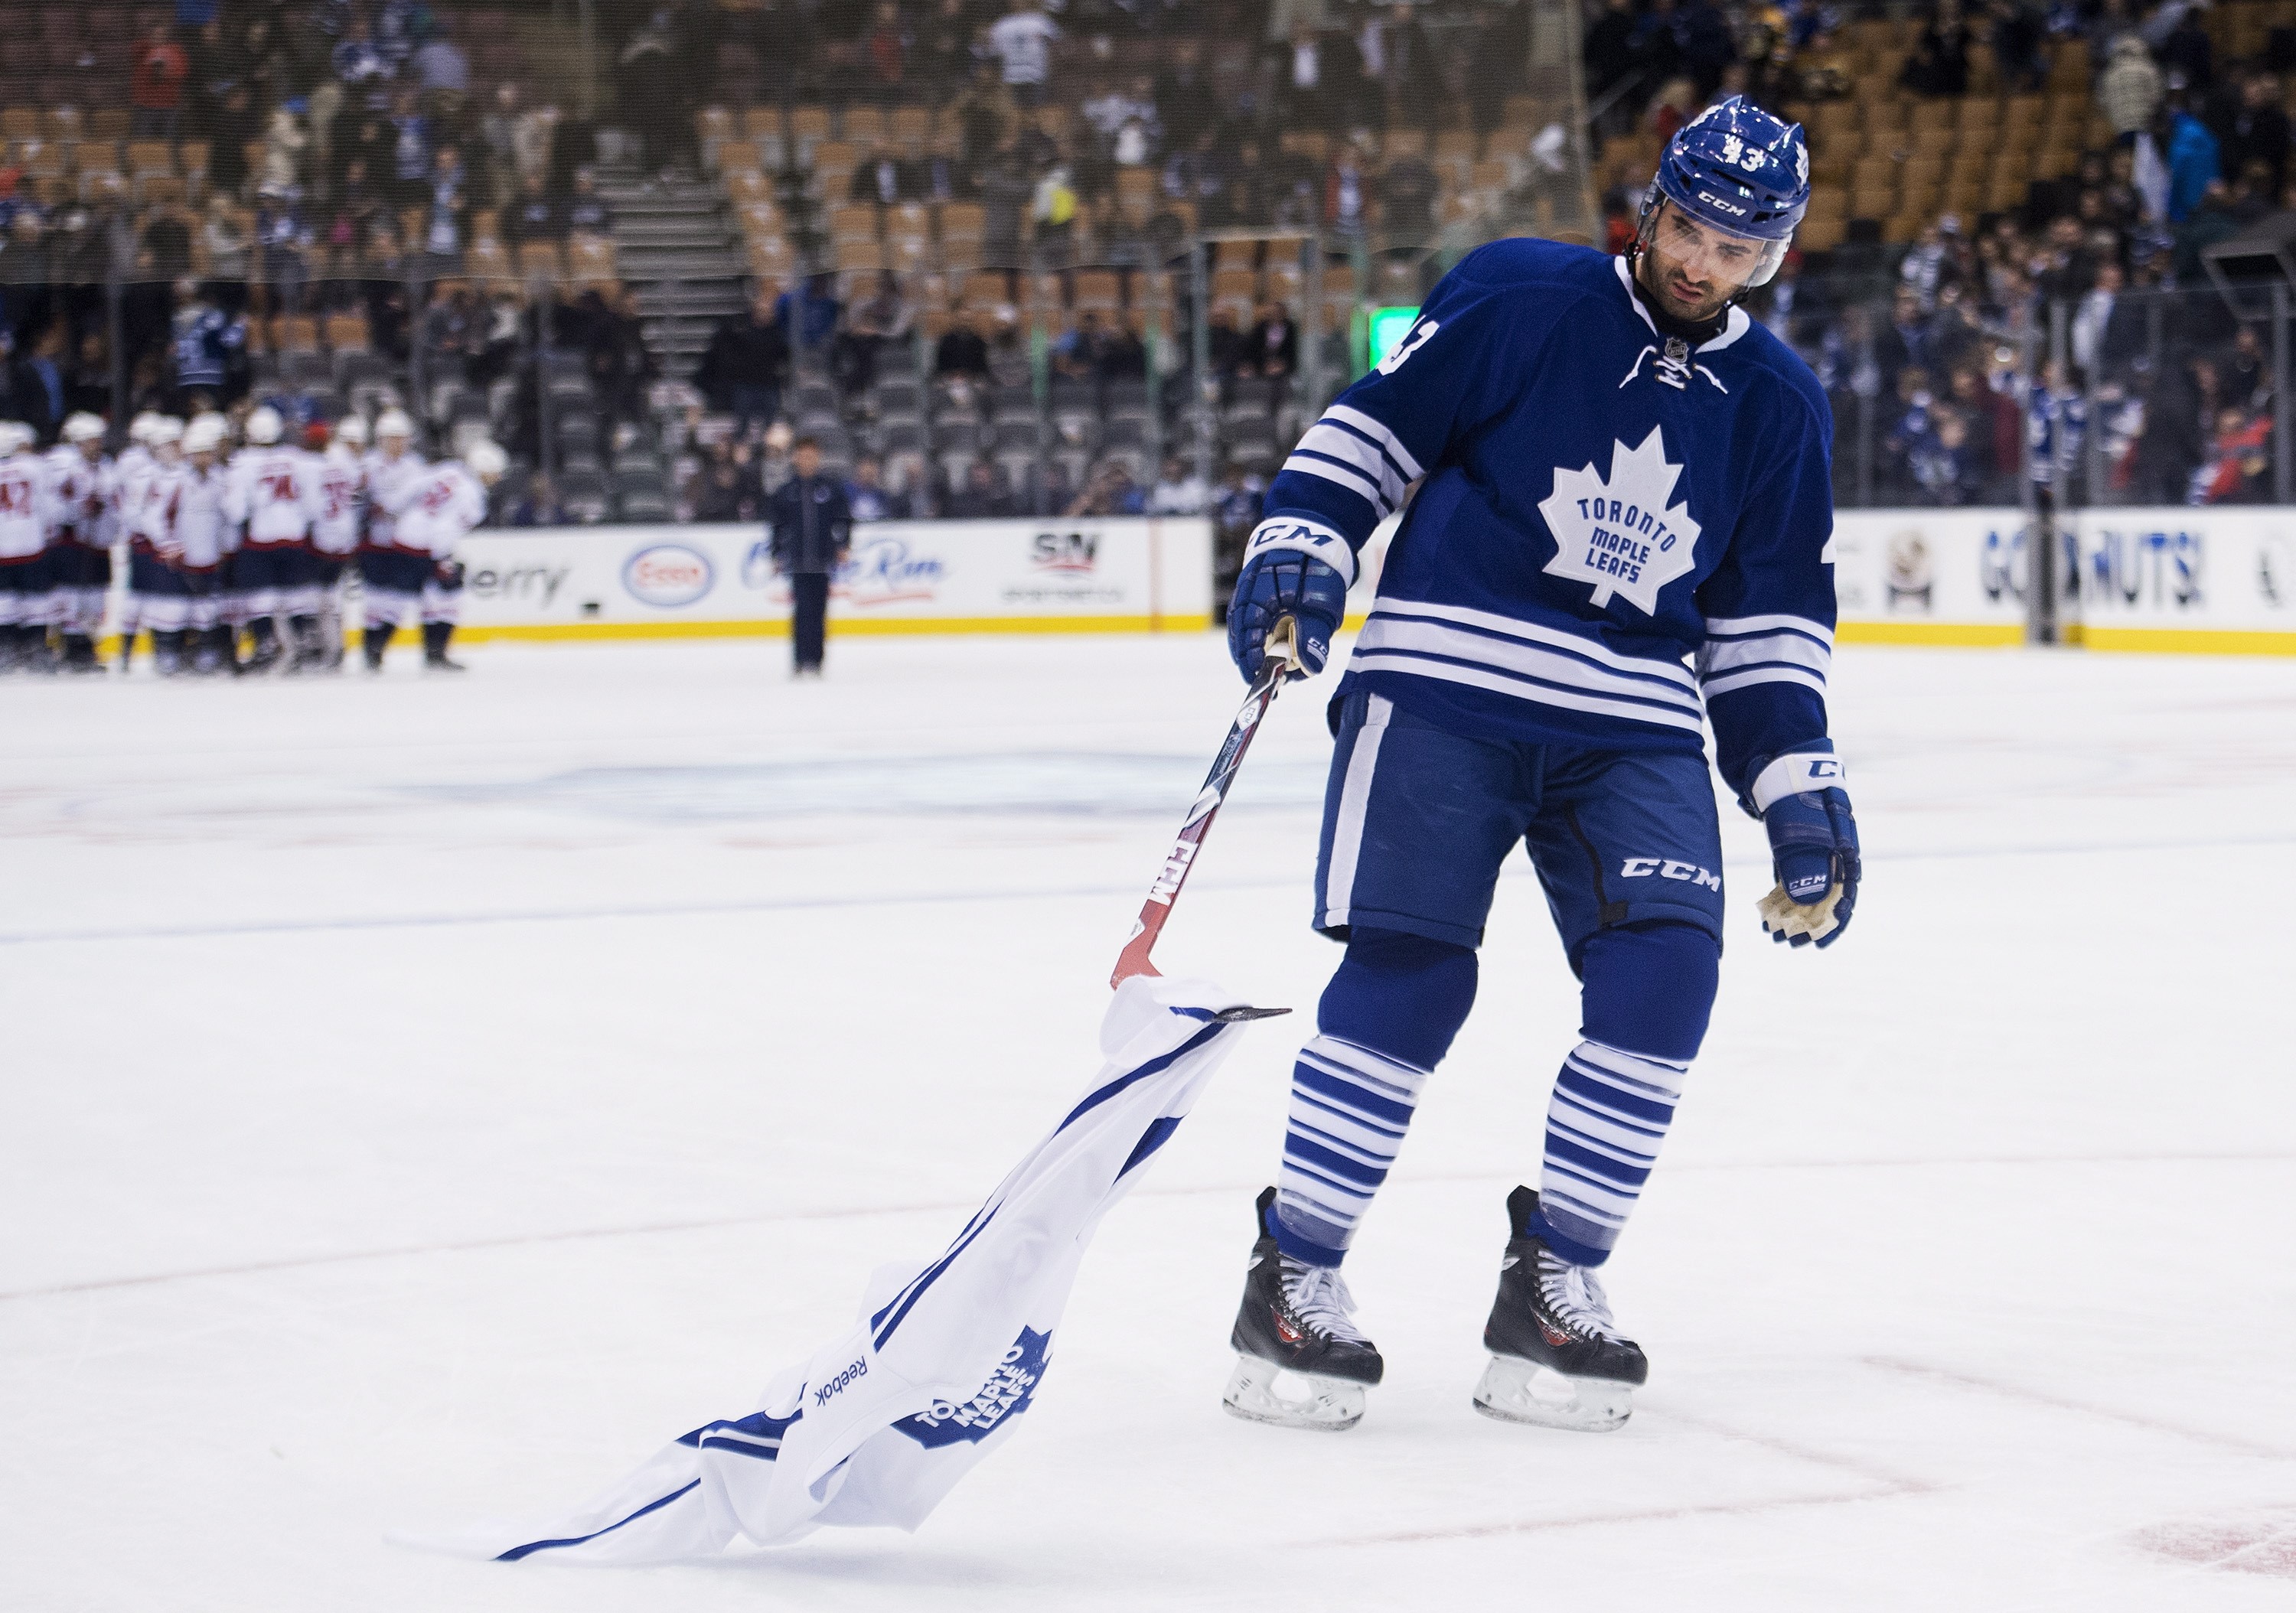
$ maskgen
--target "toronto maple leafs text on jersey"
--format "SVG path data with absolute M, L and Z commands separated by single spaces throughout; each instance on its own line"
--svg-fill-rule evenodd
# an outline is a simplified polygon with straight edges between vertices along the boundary
M 1725 781 L 1742 795 L 1757 762 L 1822 740 L 1835 608 L 1832 566 L 1831 417 L 1821 389 L 1798 356 L 1739 309 L 1700 343 L 1660 331 L 1632 291 L 1625 259 L 1554 242 L 1513 239 L 1478 249 L 1445 276 L 1405 340 L 1309 428 L 1273 482 L 1248 553 L 1300 549 L 1329 561 L 1351 581 L 1363 542 L 1420 485 L 1387 554 L 1376 600 L 1338 692 L 1361 684 L 1464 733 L 1626 749 L 1697 749 L 1710 719 Z

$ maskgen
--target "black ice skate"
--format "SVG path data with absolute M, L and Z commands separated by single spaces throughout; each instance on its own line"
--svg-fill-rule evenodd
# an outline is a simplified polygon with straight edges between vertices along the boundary
M 1365 1388 L 1381 1382 L 1384 1364 L 1375 1347 L 1349 1320 L 1355 1306 L 1338 1268 L 1305 1265 L 1281 1254 L 1274 1234 L 1276 1190 L 1270 1186 L 1256 1201 L 1258 1230 L 1243 1297 L 1230 1342 L 1240 1358 L 1222 1400 L 1226 1409 L 1240 1418 L 1288 1427 L 1335 1431 L 1353 1427 L 1364 1414 Z
M 426 671 L 460 673 L 468 670 L 463 664 L 451 659 L 447 652 L 454 630 L 453 623 L 424 623 L 422 629 Z
M 1538 1205 L 1538 1194 L 1520 1185 L 1507 1198 L 1511 1237 L 1504 1257 L 1497 1294 L 1483 1337 L 1493 1356 L 1474 1394 L 1476 1409 L 1498 1420 L 1580 1431 L 1603 1431 L 1622 1426 L 1631 1414 L 1631 1391 L 1647 1380 L 1647 1363 L 1641 1347 L 1619 1332 L 1595 1271 L 1563 1261 L 1529 1229 Z

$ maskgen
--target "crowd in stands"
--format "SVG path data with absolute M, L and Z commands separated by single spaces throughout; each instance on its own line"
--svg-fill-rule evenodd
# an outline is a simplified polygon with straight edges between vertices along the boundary
M 1916 11 L 1790 0 L 1598 0 L 1584 17 L 1584 135 L 1525 88 L 1533 15 L 1521 0 L 726 0 L 599 7 L 605 105 L 582 118 L 529 52 L 547 13 L 398 0 L 184 0 L 175 7 L 0 5 L 28 63 L 0 116 L 0 412 L 51 436 L 64 416 L 262 397 L 309 419 L 406 402 L 434 441 L 489 433 L 520 462 L 500 493 L 504 520 L 752 519 L 800 433 L 855 483 L 857 504 L 906 515 L 1242 508 L 1314 409 L 1365 363 L 1362 309 L 1416 301 L 1457 251 L 1493 233 L 1533 227 L 1624 246 L 1662 141 L 1717 97 L 1747 93 L 1807 127 L 1814 203 L 1784 272 L 1749 306 L 1809 358 L 1835 402 L 1843 504 L 2013 501 L 2031 480 L 2089 501 L 2269 498 L 2270 326 L 2235 316 L 2202 255 L 2285 201 L 2296 0 L 1936 0 Z M 619 263 L 596 165 L 624 155 L 638 174 L 717 185 L 748 289 L 699 354 L 667 355 Z M 1210 233 L 1199 312 L 1187 246 Z

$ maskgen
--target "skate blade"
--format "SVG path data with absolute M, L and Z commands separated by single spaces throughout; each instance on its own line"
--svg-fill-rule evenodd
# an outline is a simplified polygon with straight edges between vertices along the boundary
M 1570 1377 L 1535 1363 L 1517 1357 L 1493 1355 L 1472 1397 L 1476 1410 L 1498 1421 L 1575 1431 L 1607 1431 L 1623 1426 L 1631 1416 L 1633 1385 L 1616 1380 Z
M 1350 1380 L 1295 1372 L 1256 1357 L 1241 1355 L 1223 1397 L 1224 1409 L 1242 1419 L 1277 1426 L 1320 1431 L 1341 1431 L 1353 1427 L 1361 1420 L 1365 1407 L 1365 1385 Z

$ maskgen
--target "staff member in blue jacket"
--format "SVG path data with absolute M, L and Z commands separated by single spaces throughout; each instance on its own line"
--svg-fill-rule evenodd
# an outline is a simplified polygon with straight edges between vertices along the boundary
M 774 562 L 791 585 L 794 676 L 820 676 L 824 657 L 826 608 L 831 575 L 849 552 L 852 518 L 845 489 L 838 478 L 822 475 L 819 443 L 810 437 L 800 437 L 791 446 L 793 474 L 767 497 L 770 550 Z

